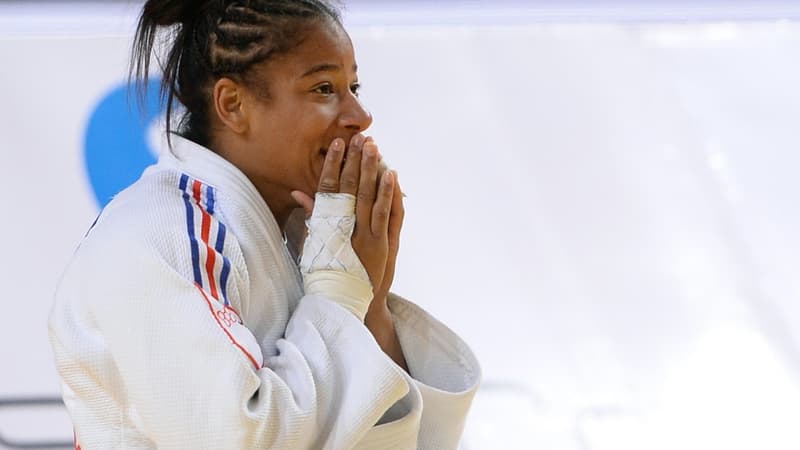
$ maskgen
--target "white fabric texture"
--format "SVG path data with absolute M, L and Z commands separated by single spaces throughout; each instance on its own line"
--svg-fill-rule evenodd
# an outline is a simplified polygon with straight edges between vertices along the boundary
M 389 304 L 410 372 L 405 373 L 383 352 L 358 316 L 336 299 L 343 292 L 304 292 L 301 274 L 286 248 L 280 229 L 256 189 L 239 170 L 209 150 L 176 136 L 171 150 L 106 207 L 75 254 L 58 287 L 49 322 L 50 338 L 77 440 L 82 449 L 456 449 L 470 403 L 480 380 L 480 368 L 473 354 L 457 336 L 417 306 L 394 295 Z
M 366 271 L 351 245 L 351 239 L 355 225 L 355 196 L 344 193 L 316 193 L 312 216 L 306 222 L 309 236 L 305 239 L 300 266 L 303 277 L 305 293 L 309 295 L 324 294 L 355 314 L 363 321 L 372 297 L 372 286 Z

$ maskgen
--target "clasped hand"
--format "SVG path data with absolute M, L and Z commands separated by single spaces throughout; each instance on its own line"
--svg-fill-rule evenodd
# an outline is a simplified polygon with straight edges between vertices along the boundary
M 318 193 L 346 193 L 356 197 L 355 216 L 355 226 L 351 240 L 352 246 L 368 275 L 373 288 L 373 301 L 384 303 L 394 278 L 396 259 L 399 247 L 399 238 L 404 216 L 403 198 L 397 178 L 396 172 L 387 170 L 381 167 L 381 158 L 379 150 L 372 138 L 357 134 L 350 140 L 350 145 L 346 147 L 343 139 L 337 137 L 330 145 L 325 159 L 318 187 Z M 314 200 L 306 194 L 295 190 L 291 195 L 303 208 L 309 218 L 314 208 Z

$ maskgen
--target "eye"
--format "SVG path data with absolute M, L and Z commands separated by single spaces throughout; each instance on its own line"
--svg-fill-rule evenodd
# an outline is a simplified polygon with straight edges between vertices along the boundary
M 359 93 L 361 89 L 361 84 L 359 83 L 355 83 L 350 86 L 351 93 L 352 92 L 357 98 L 359 95 Z
M 325 83 L 318 86 L 313 89 L 313 92 L 324 95 L 330 95 L 334 93 L 333 86 L 329 83 Z

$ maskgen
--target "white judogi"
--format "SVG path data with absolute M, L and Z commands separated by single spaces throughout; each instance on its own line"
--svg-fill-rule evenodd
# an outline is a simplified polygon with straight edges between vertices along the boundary
M 58 288 L 49 323 L 50 335 L 67 405 L 81 449 L 414 449 L 456 449 L 467 412 L 480 378 L 479 364 L 464 342 L 420 308 L 394 295 L 388 301 L 411 375 L 407 374 L 384 354 L 360 319 L 333 296 L 303 294 L 302 278 L 283 241 L 280 229 L 256 189 L 237 168 L 207 149 L 175 135 L 172 148 L 132 186 L 118 195 L 106 208 L 79 247 Z

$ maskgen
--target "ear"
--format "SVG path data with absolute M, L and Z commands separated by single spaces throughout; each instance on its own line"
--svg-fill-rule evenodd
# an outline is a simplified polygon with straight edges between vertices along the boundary
M 220 121 L 227 127 L 237 134 L 241 134 L 247 131 L 249 126 L 245 105 L 245 93 L 244 88 L 232 79 L 223 77 L 215 83 L 213 93 L 213 100 L 216 113 Z

